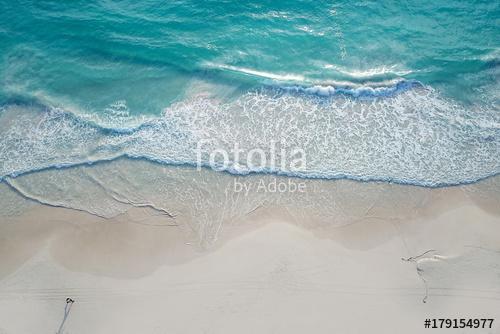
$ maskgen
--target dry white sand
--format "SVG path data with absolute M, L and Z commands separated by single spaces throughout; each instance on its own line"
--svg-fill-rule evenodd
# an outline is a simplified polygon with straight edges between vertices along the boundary
M 423 323 L 426 318 L 495 318 L 494 329 L 471 329 L 472 333 L 500 333 L 500 221 L 498 216 L 488 213 L 470 201 L 446 209 L 438 214 L 422 213 L 410 221 L 402 222 L 373 219 L 341 227 L 306 229 L 283 220 L 255 215 L 246 222 L 226 228 L 226 236 L 213 249 L 202 251 L 188 244 L 177 227 L 157 227 L 129 223 L 126 218 L 103 220 L 71 210 L 40 207 L 1 226 L 2 254 L 0 289 L 0 334 L 55 333 L 62 320 L 66 296 L 76 300 L 64 325 L 63 333 L 170 333 L 427 333 Z M 409 262 L 401 259 L 424 254 Z

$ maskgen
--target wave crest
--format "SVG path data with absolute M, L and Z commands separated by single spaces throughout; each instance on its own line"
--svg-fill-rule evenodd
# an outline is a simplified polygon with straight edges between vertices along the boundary
M 368 99 L 360 99 L 344 94 L 323 97 L 281 89 L 265 89 L 246 93 L 232 101 L 224 102 L 205 96 L 195 96 L 167 107 L 162 116 L 145 121 L 130 129 L 104 127 L 64 111 L 53 109 L 46 111 L 20 106 L 7 106 L 0 116 L 0 125 L 3 135 L 0 141 L 0 177 L 12 176 L 47 168 L 57 168 L 112 159 L 123 156 L 146 159 L 162 163 L 195 165 L 197 158 L 197 146 L 200 141 L 206 141 L 200 156 L 203 165 L 210 166 L 209 154 L 216 149 L 231 150 L 236 142 L 243 150 L 260 149 L 269 150 L 269 142 L 281 143 L 285 148 L 299 147 L 306 152 L 307 170 L 292 173 L 277 167 L 269 167 L 253 170 L 248 166 L 241 167 L 241 161 L 233 161 L 226 171 L 233 173 L 264 172 L 311 178 L 348 178 L 360 180 L 376 180 L 430 186 L 449 185 L 475 181 L 499 172 L 500 122 L 497 112 L 478 107 L 466 108 L 442 97 L 435 91 L 416 85 L 393 95 Z

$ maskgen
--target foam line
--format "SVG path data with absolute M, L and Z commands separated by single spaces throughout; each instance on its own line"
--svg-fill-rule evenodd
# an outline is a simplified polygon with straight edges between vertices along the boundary
M 457 185 L 474 182 L 499 173 L 500 121 L 497 111 L 473 106 L 464 107 L 440 96 L 438 92 L 411 81 L 405 81 L 387 90 L 354 91 L 337 88 L 329 95 L 307 92 L 304 87 L 295 89 L 269 88 L 245 93 L 234 100 L 222 102 L 205 95 L 192 97 L 169 106 L 161 117 L 153 118 L 131 128 L 104 126 L 61 109 L 39 108 L 32 109 L 26 106 L 7 106 L 0 114 L 0 126 L 3 130 L 0 140 L 0 180 L 48 169 L 62 169 L 114 160 L 123 157 L 146 160 L 167 165 L 196 166 L 198 142 L 207 141 L 201 149 L 201 166 L 210 167 L 209 154 L 217 149 L 231 150 L 236 142 L 247 152 L 255 148 L 267 150 L 270 142 L 283 142 L 284 148 L 300 147 L 307 155 L 307 168 L 298 172 L 267 165 L 255 169 L 231 160 L 225 172 L 238 175 L 261 173 L 313 179 L 348 179 L 362 181 L 379 181 L 430 187 Z

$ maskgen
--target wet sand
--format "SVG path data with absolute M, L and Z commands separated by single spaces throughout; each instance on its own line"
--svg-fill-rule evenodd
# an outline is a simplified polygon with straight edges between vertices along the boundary
M 0 228 L 0 333 L 55 333 L 62 322 L 66 296 L 76 300 L 64 325 L 64 333 L 305 333 L 423 333 L 425 318 L 496 318 L 493 329 L 473 329 L 474 333 L 495 333 L 499 331 L 500 287 L 500 216 L 497 177 L 473 185 L 435 189 L 344 181 L 330 181 L 327 188 L 334 184 L 343 214 L 336 216 L 327 208 L 307 207 L 308 203 L 323 203 L 320 198 L 300 203 L 283 199 L 279 202 L 267 202 L 241 215 L 225 215 L 215 237 L 208 243 L 192 225 L 194 213 L 171 206 L 176 215 L 172 218 L 152 207 L 133 207 L 111 218 L 98 217 L 87 212 L 33 203 L 26 205 L 20 195 L 12 195 L 11 202 L 23 204 L 23 212 L 2 217 Z M 325 181 L 311 181 L 321 188 Z M 370 192 L 377 195 L 367 201 Z

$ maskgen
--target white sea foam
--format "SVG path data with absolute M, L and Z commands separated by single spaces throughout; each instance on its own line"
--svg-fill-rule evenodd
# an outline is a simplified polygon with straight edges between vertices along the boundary
M 335 65 L 327 64 L 325 68 L 335 69 L 335 72 L 342 74 L 341 76 L 334 76 L 330 79 L 322 79 L 321 81 L 297 74 L 289 73 L 284 74 L 268 72 L 222 64 L 206 63 L 203 65 L 208 68 L 231 71 L 245 75 L 249 75 L 274 81 L 276 85 L 286 89 L 292 89 L 312 94 L 323 96 L 333 95 L 338 87 L 345 92 L 352 89 L 352 95 L 356 95 L 356 91 L 361 92 L 367 92 L 381 88 L 391 89 L 400 83 L 406 81 L 401 77 L 412 72 L 410 71 L 396 70 L 396 66 L 383 67 L 370 69 L 365 71 L 347 71 Z M 288 86 L 292 84 L 297 86 Z M 362 82 L 358 81 L 363 78 Z
M 401 70 L 395 65 L 377 67 L 363 70 L 347 70 L 337 65 L 331 64 L 326 64 L 324 68 L 337 72 L 349 77 L 360 79 L 367 79 L 381 76 L 385 75 L 400 76 L 404 76 L 412 73 L 415 71 L 407 70 Z
M 264 78 L 281 81 L 289 81 L 306 82 L 308 81 L 304 76 L 296 74 L 280 74 L 269 72 L 262 71 L 246 68 L 222 64 L 206 63 L 205 66 L 211 68 L 222 69 L 254 76 Z
M 14 175 L 34 170 L 112 159 L 123 155 L 173 164 L 196 164 L 198 143 L 205 140 L 201 157 L 204 164 L 209 164 L 209 154 L 217 149 L 231 150 L 236 142 L 245 151 L 257 148 L 267 152 L 270 142 L 280 143 L 284 149 L 301 148 L 306 152 L 307 170 L 292 175 L 315 178 L 350 178 L 362 180 L 384 180 L 430 186 L 471 182 L 500 172 L 499 154 L 500 142 L 498 114 L 492 110 L 475 107 L 466 108 L 442 97 L 435 91 L 417 87 L 392 96 L 365 100 L 339 95 L 322 98 L 317 96 L 271 89 L 245 93 L 234 101 L 222 102 L 205 95 L 191 97 L 166 108 L 163 117 L 151 119 L 128 131 L 102 127 L 60 110 L 44 112 L 13 106 L 1 114 L 0 121 L 3 135 L 0 141 L 0 176 Z M 233 173 L 246 173 L 253 170 L 234 160 L 227 170 Z M 264 172 L 289 173 L 289 171 L 271 167 L 258 169 Z

